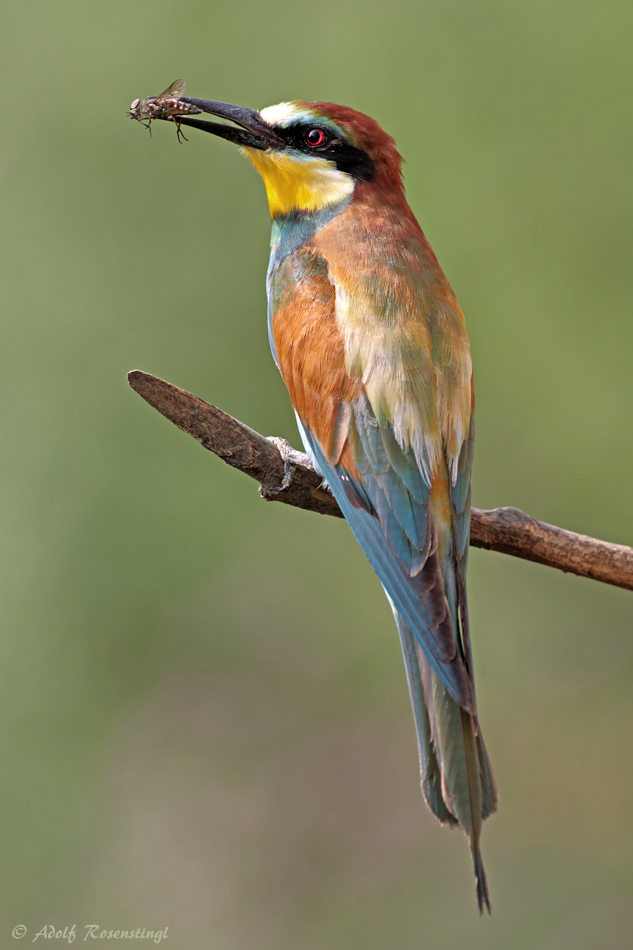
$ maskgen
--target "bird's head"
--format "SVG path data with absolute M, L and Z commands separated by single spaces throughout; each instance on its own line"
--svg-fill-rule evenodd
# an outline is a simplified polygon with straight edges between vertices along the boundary
M 201 108 L 206 112 L 231 121 L 233 125 L 183 118 L 182 123 L 206 130 L 241 145 L 265 182 L 272 217 L 295 212 L 315 212 L 351 198 L 358 188 L 368 184 L 398 195 L 402 195 L 401 161 L 394 142 L 373 119 L 349 108 L 332 104 L 299 101 L 282 103 L 258 112 L 219 102 L 188 98 L 183 100 Z

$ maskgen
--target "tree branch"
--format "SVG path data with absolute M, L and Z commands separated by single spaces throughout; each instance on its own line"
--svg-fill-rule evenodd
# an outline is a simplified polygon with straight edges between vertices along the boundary
M 265 438 L 242 423 L 196 396 L 157 377 L 135 370 L 128 374 L 128 382 L 133 389 L 164 416 L 230 465 L 242 471 L 260 483 L 260 494 L 267 500 L 273 500 L 322 514 L 343 517 L 335 500 L 311 465 L 308 456 L 291 448 L 284 440 Z M 472 508 L 470 545 L 493 550 L 628 589 L 633 591 L 633 548 L 602 541 L 543 523 L 511 506 L 488 511 Z

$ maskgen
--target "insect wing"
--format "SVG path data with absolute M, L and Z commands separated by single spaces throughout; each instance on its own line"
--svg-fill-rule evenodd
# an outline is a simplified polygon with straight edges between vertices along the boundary
M 153 101 L 160 102 L 166 99 L 177 99 L 184 95 L 186 88 L 186 80 L 180 79 L 175 81 L 157 97 Z

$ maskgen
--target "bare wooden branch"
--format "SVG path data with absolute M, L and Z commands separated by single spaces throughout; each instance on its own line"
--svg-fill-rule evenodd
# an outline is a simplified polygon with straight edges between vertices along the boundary
M 508 554 L 633 591 L 633 548 L 603 541 L 544 523 L 513 507 L 504 507 L 491 510 L 471 509 L 471 545 Z
M 129 373 L 127 378 L 131 387 L 164 416 L 230 465 L 240 470 L 260 483 L 260 493 L 266 500 L 277 500 L 290 505 L 319 513 L 343 517 L 331 492 L 321 489 L 322 479 L 311 466 L 307 455 L 298 452 L 288 461 L 295 466 L 291 482 L 287 488 L 281 488 L 289 464 L 284 462 L 278 444 L 281 440 L 271 441 L 222 411 L 194 395 L 150 374 L 136 370 Z
M 129 385 L 164 416 L 230 465 L 242 471 L 260 483 L 260 494 L 267 500 L 274 500 L 317 513 L 343 517 L 335 500 L 311 465 L 308 456 L 295 450 L 283 440 L 266 438 L 224 412 L 194 395 L 152 375 L 136 370 L 128 374 Z M 471 545 L 515 556 L 633 591 L 633 548 L 602 541 L 541 522 L 513 507 L 504 507 L 488 511 L 473 508 L 471 520 Z

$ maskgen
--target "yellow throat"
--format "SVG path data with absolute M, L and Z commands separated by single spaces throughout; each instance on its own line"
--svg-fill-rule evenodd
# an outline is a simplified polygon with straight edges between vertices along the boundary
M 353 193 L 355 184 L 352 176 L 339 170 L 333 162 L 318 156 L 298 155 L 271 150 L 264 151 L 249 147 L 243 147 L 241 151 L 248 156 L 264 180 L 272 218 L 295 210 L 316 211 L 343 200 Z

